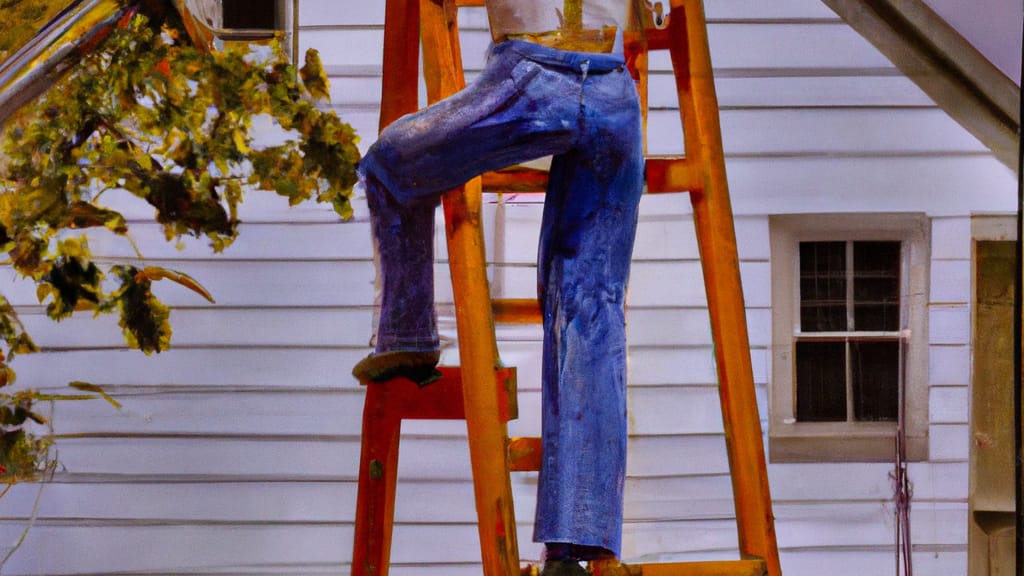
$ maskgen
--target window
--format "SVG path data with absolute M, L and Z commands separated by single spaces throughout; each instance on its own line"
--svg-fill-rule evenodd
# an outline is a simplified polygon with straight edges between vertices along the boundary
M 223 28 L 228 29 L 259 30 L 275 30 L 283 28 L 279 24 L 277 0 L 222 0 L 223 12 Z
M 221 42 L 259 42 L 281 36 L 286 50 L 294 51 L 295 24 L 294 4 L 287 0 L 221 0 L 217 1 L 199 0 L 186 0 L 185 5 L 192 17 L 210 29 Z
M 902 405 L 910 459 L 924 459 L 927 453 L 927 337 L 926 333 L 927 219 L 919 215 L 857 215 L 780 216 L 771 218 L 773 298 L 773 362 L 769 426 L 770 454 L 773 461 L 887 461 L 893 458 L 896 429 Z

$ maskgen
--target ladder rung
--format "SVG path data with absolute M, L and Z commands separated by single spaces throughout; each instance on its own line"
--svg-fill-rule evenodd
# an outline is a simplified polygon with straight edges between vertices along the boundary
M 594 576 L 764 576 L 768 575 L 766 563 L 763 559 L 745 559 L 743 560 L 637 564 L 609 564 L 595 563 L 593 570 Z
M 455 2 L 456 6 L 461 7 L 484 7 L 484 0 L 456 0 Z
M 668 29 L 658 30 L 660 29 L 646 29 L 644 35 L 647 45 L 647 50 L 667 50 L 670 46 L 670 37 Z
M 484 190 L 490 192 L 520 193 L 543 192 L 547 189 L 548 171 L 539 169 L 516 166 L 510 168 L 484 173 L 482 185 Z
M 698 191 L 703 188 L 703 182 L 701 165 L 684 156 L 649 156 L 646 161 L 647 192 L 652 193 L 685 192 Z M 488 192 L 501 193 L 526 193 L 545 192 L 549 175 L 545 170 L 517 167 L 487 173 L 483 175 L 483 189 Z
M 374 390 L 372 394 L 368 392 L 368 398 L 380 398 L 381 405 L 375 407 L 378 417 L 384 417 L 385 413 L 397 419 L 416 419 L 425 420 L 448 419 L 465 419 L 465 413 L 462 388 L 463 384 L 461 369 L 456 366 L 438 366 L 441 379 L 422 387 L 405 378 L 395 378 L 391 380 L 379 382 L 360 382 Z M 501 421 L 507 421 L 518 417 L 516 370 L 514 367 L 500 367 L 495 369 L 495 376 L 498 389 L 500 415 Z
M 509 469 L 512 471 L 539 471 L 541 466 L 542 446 L 540 438 L 534 437 L 514 437 L 509 439 Z
M 703 181 L 701 165 L 686 157 L 651 156 L 646 159 L 646 169 L 647 189 L 648 193 L 689 192 L 699 191 L 703 189 Z
M 540 324 L 542 321 L 538 300 L 534 299 L 493 299 L 492 306 L 495 322 L 513 324 Z

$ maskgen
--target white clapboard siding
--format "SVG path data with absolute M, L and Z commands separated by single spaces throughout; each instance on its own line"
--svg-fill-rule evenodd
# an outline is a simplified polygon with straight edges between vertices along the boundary
M 100 262 L 163 266 L 190 274 L 213 293 L 215 305 L 168 281 L 155 289 L 173 307 L 174 349 L 148 357 L 125 349 L 116 319 L 79 316 L 56 325 L 45 318 L 32 284 L 1 271 L 0 291 L 14 302 L 45 352 L 16 359 L 20 383 L 60 392 L 71 379 L 103 384 L 124 406 L 120 411 L 101 401 L 60 404 L 52 415 L 62 467 L 35 506 L 37 486 L 19 485 L 0 501 L 0 548 L 14 541 L 34 514 L 36 523 L 3 574 L 342 575 L 350 572 L 363 390 L 349 375 L 350 367 L 371 349 L 375 272 L 365 200 L 354 198 L 355 218 L 345 224 L 327 207 L 308 202 L 292 208 L 272 193 L 252 193 L 241 208 L 241 238 L 221 255 L 212 255 L 205 241 L 186 238 L 167 244 L 148 204 L 127 196 L 115 198 L 130 220 L 134 244 L 102 232 L 90 233 L 90 245 Z M 929 301 L 929 461 L 911 463 L 914 569 L 927 576 L 965 574 L 970 360 L 970 214 L 1014 211 L 1015 177 L 819 0 L 706 2 L 760 416 L 766 421 L 772 343 L 769 214 L 836 212 L 923 212 L 933 217 Z M 717 392 L 713 348 L 691 208 L 685 194 L 643 198 L 628 302 L 630 435 L 623 555 L 627 561 L 713 560 L 737 558 L 734 512 Z M 891 463 L 770 463 L 769 472 L 784 572 L 791 576 L 886 574 L 894 570 Z M 474 576 L 481 570 L 463 422 L 407 422 L 403 426 L 392 574 Z M 379 117 L 384 1 L 304 0 L 299 3 L 300 49 L 318 48 L 331 78 L 332 108 L 359 131 L 363 151 L 375 140 Z M 492 290 L 497 297 L 530 297 L 536 290 L 535 264 L 542 197 L 485 197 L 484 224 Z M 541 332 L 537 326 L 502 326 L 497 332 L 502 361 L 518 368 L 520 419 L 509 424 L 514 435 L 539 435 Z M 681 133 L 667 53 L 652 55 L 650 151 L 681 153 Z M 435 272 L 444 363 L 458 363 L 444 232 L 438 228 Z M 541 550 L 530 541 L 537 474 L 521 473 L 512 480 L 523 560 L 536 561 Z M 463 52 L 470 79 L 480 72 L 489 38 L 483 10 L 462 9 Z

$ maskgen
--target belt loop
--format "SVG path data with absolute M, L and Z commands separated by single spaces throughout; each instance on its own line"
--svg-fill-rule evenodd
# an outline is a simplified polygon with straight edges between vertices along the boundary
M 582 73 L 582 76 L 580 84 L 580 102 L 579 102 L 581 109 L 583 108 L 584 92 L 585 84 L 588 74 L 590 64 L 590 60 L 582 60 L 579 65 L 579 67 Z

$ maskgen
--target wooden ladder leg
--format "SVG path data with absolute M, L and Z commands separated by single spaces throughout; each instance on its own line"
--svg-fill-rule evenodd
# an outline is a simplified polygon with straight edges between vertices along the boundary
M 484 574 L 488 576 L 513 576 L 519 572 L 518 547 L 509 473 L 507 424 L 499 418 L 500 409 L 494 371 L 498 361 L 490 296 L 486 274 L 484 243 L 481 221 L 481 194 L 480 179 L 476 178 L 464 187 L 447 193 L 444 198 L 445 219 L 463 380 L 463 390 Z M 457 35 L 455 2 L 449 0 L 421 0 L 421 31 L 424 53 L 424 74 L 430 101 L 435 102 L 460 90 L 465 86 Z
M 359 471 L 352 572 L 352 576 L 387 576 L 389 568 L 391 537 L 392 539 L 401 420 L 401 406 L 389 395 L 387 383 L 371 383 L 367 389 L 362 426 L 362 446 Z
M 362 449 L 359 473 L 352 572 L 353 576 L 387 576 L 389 568 L 401 421 L 401 413 L 386 384 L 372 384 L 367 387 L 362 428 Z M 381 130 L 404 114 L 418 109 L 419 13 L 418 0 L 387 0 L 385 18 L 384 53 L 380 126 Z
M 771 576 L 781 575 L 763 445 L 763 439 L 754 386 L 733 218 L 726 177 L 717 102 L 706 32 L 702 0 L 672 0 L 671 55 L 677 78 L 687 155 L 704 166 L 702 189 L 691 194 L 695 225 L 703 268 L 714 341 L 724 426 L 734 494 L 741 556 L 764 558 Z

